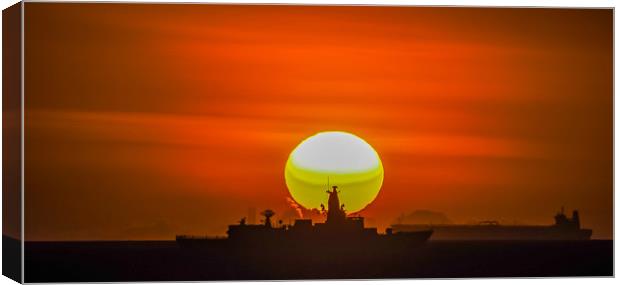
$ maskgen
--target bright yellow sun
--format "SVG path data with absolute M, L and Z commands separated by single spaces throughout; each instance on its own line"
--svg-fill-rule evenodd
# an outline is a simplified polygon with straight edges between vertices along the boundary
M 303 141 L 290 153 L 285 169 L 285 180 L 290 193 L 295 201 L 306 209 L 320 209 L 321 204 L 327 205 L 328 178 L 330 184 L 337 186 L 340 191 L 339 195 L 341 203 L 345 204 L 345 210 L 350 213 L 357 212 L 363 209 L 375 199 L 383 183 L 383 167 L 378 154 L 366 141 L 350 133 L 333 131 L 317 133 Z

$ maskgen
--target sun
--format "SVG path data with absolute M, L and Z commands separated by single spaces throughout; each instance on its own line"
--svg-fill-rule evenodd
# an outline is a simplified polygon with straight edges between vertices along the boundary
M 338 186 L 340 200 L 345 206 L 346 212 L 353 213 L 362 210 L 374 200 L 380 191 L 383 181 L 384 170 L 378 154 L 366 141 L 350 133 L 338 131 L 330 131 L 318 133 L 305 139 L 291 152 L 285 167 L 285 181 L 292 198 L 299 204 L 307 209 L 320 209 L 321 203 L 327 207 L 327 197 L 328 184 Z

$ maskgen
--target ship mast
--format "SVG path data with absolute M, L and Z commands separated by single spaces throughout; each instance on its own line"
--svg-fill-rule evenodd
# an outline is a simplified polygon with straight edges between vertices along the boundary
M 346 220 L 346 215 L 344 209 L 344 205 L 340 205 L 338 194 L 338 186 L 332 186 L 332 191 L 327 191 L 328 195 L 329 193 L 328 204 L 327 217 L 326 224 L 343 224 Z

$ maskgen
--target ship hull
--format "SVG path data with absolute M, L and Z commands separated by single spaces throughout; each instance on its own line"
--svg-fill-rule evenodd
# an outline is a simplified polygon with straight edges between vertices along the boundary
M 291 236 L 277 234 L 272 236 L 262 238 L 234 239 L 216 239 L 196 237 L 188 237 L 180 236 L 176 238 L 176 242 L 180 247 L 193 248 L 210 248 L 217 247 L 248 251 L 280 249 L 301 250 L 329 250 L 338 251 L 357 250 L 361 249 L 370 250 L 374 249 L 378 250 L 401 249 L 418 246 L 425 243 L 433 234 L 433 230 L 421 230 L 423 231 L 406 232 L 389 235 L 385 235 L 365 236 L 367 237 L 341 235 L 337 236 L 323 235 Z
M 438 225 L 434 226 L 426 225 L 416 225 L 398 224 L 391 227 L 398 232 L 408 232 L 432 229 L 434 232 L 431 240 L 521 240 L 542 241 L 553 240 L 557 241 L 568 240 L 589 240 L 593 232 L 588 229 L 574 229 L 549 226 L 504 226 L 466 225 Z

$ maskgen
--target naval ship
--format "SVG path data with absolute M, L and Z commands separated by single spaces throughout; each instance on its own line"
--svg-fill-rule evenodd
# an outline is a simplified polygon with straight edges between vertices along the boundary
M 433 229 L 428 229 L 394 232 L 388 228 L 384 234 L 379 234 L 376 228 L 364 228 L 364 217 L 347 217 L 343 204 L 340 204 L 337 186 L 333 186 L 332 191 L 328 190 L 328 207 L 326 213 L 326 219 L 324 223 L 313 223 L 311 219 L 296 219 L 292 225 L 276 226 L 272 225 L 271 218 L 275 213 L 270 210 L 266 210 L 261 213 L 265 218 L 263 224 L 247 224 L 244 217 L 238 224 L 228 226 L 227 238 L 219 239 L 181 235 L 176 237 L 177 244 L 182 247 L 202 247 L 213 245 L 224 247 L 228 246 L 253 250 L 265 248 L 302 248 L 306 250 L 319 250 L 332 249 L 336 250 L 349 249 L 359 251 L 360 247 L 365 250 L 374 249 L 378 250 L 395 249 L 402 249 L 422 244 L 428 240 L 433 233 Z
M 534 240 L 589 240 L 592 234 L 592 229 L 581 229 L 579 214 L 577 210 L 572 211 L 572 217 L 568 218 L 564 213 L 564 207 L 555 216 L 555 223 L 551 225 L 501 225 L 496 221 L 485 221 L 478 224 L 467 225 L 449 224 L 439 224 L 435 225 L 427 224 L 396 224 L 392 225 L 393 230 L 398 233 L 403 232 L 414 232 L 422 230 L 433 230 L 434 232 L 432 240 Z

